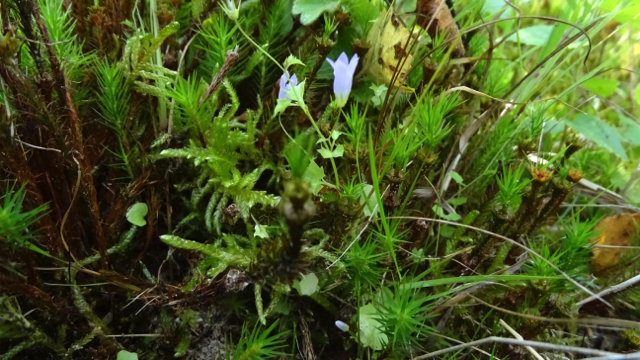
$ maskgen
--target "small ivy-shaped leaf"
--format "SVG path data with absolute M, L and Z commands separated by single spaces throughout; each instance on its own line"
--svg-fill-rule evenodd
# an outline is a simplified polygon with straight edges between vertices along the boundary
M 266 239 L 269 238 L 269 235 L 266 229 L 268 227 L 265 225 L 256 224 L 254 230 L 254 236 Z
M 319 192 L 323 187 L 322 183 L 325 176 L 324 169 L 316 164 L 312 159 L 303 176 L 303 179 L 307 181 L 310 185 L 310 190 L 314 195 L 318 195 Z
M 274 116 L 282 112 L 288 108 L 288 107 L 293 105 L 291 101 L 285 98 L 281 99 L 277 99 L 277 103 L 275 108 L 274 111 Z
M 344 147 L 342 144 L 338 144 L 333 150 L 331 150 L 324 148 L 318 149 L 318 152 L 325 158 L 333 158 L 342 157 L 344 153 Z
M 296 85 L 291 86 L 291 90 L 285 90 L 285 92 L 289 98 L 295 101 L 295 105 L 299 106 L 303 108 L 305 107 L 304 100 L 304 94 L 305 84 L 306 80 L 302 81 Z
M 144 203 L 136 203 L 129 208 L 126 215 L 127 220 L 131 223 L 137 226 L 141 227 L 146 225 L 145 217 L 148 213 L 148 206 Z
M 331 138 L 335 141 L 339 138 L 340 135 L 344 134 L 343 132 L 336 130 L 332 130 L 331 134 Z
M 386 93 L 388 89 L 384 84 L 382 85 L 377 86 L 373 83 L 370 88 L 370 89 L 374 91 L 374 96 L 371 97 L 371 100 L 376 107 L 381 105 L 384 100 L 385 96 L 386 98 Z
M 337 10 L 337 9 L 341 1 L 331 0 L 325 0 L 321 1 L 315 0 L 295 0 L 292 10 L 292 15 L 300 15 L 300 22 L 304 25 L 308 25 L 312 23 L 324 12 L 328 12 L 332 13 Z
M 313 273 L 309 273 L 311 274 L 301 276 L 301 280 L 293 285 L 298 291 L 301 295 L 310 296 L 319 290 L 318 283 L 319 282 L 317 276 Z

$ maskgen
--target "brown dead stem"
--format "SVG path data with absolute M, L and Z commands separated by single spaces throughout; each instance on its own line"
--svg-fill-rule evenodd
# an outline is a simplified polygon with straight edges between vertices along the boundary
M 101 258 L 101 267 L 106 268 L 106 258 L 107 242 L 104 234 L 97 197 L 97 192 L 93 180 L 92 171 L 93 167 L 84 147 L 81 124 L 74 105 L 66 85 L 66 81 L 60 64 L 54 52 L 48 32 L 36 3 L 32 2 L 33 11 L 37 26 L 40 32 L 46 48 L 52 74 L 54 79 L 55 89 L 58 94 L 58 101 L 60 108 L 66 110 L 66 117 L 68 124 L 72 151 L 79 155 L 72 158 L 77 158 L 80 169 L 81 175 L 82 196 L 89 210 L 89 216 L 93 225 L 94 234 L 98 247 Z

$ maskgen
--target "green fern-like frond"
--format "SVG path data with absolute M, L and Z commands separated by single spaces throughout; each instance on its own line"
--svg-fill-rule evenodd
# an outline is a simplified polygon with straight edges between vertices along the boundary
M 190 291 L 203 280 L 200 274 L 206 274 L 207 278 L 212 279 L 230 267 L 242 269 L 248 269 L 251 264 L 252 259 L 255 258 L 257 250 L 252 246 L 244 247 L 240 246 L 236 237 L 229 235 L 225 235 L 213 244 L 206 244 L 191 240 L 187 240 L 173 235 L 163 235 L 159 238 L 167 244 L 177 248 L 196 251 L 206 256 L 202 262 L 195 269 L 194 274 L 188 285 L 184 287 L 184 291 Z
M 193 164 L 197 167 L 202 165 L 210 169 L 218 176 L 229 179 L 233 178 L 233 174 L 238 161 L 237 157 L 231 156 L 226 156 L 232 154 L 231 150 L 221 152 L 214 148 L 202 148 L 194 146 L 181 149 L 168 149 L 164 150 L 159 154 L 159 158 L 184 158 L 192 161 Z
M 129 38 L 125 46 L 124 53 L 121 60 L 120 65 L 124 71 L 124 75 L 131 81 L 133 81 L 137 91 L 155 96 L 164 101 L 168 101 L 170 96 L 169 89 L 175 80 L 177 73 L 157 64 L 152 63 L 152 58 L 156 51 L 168 37 L 174 34 L 179 30 L 180 26 L 178 22 L 172 22 L 160 31 L 156 38 L 151 34 L 144 34 L 142 30 L 138 29 L 134 35 Z M 154 85 L 147 84 L 148 79 L 154 81 Z
M 83 52 L 83 43 L 79 41 L 74 33 L 75 21 L 71 14 L 71 8 L 65 8 L 63 0 L 39 0 L 40 9 L 46 27 L 56 56 L 61 63 L 66 78 L 74 82 L 81 80 L 84 73 L 84 69 L 89 66 L 95 57 L 94 52 Z
M 254 191 L 252 190 L 256 182 L 262 173 L 267 167 L 260 167 L 252 172 L 243 176 L 239 176 L 239 172 L 234 173 L 234 177 L 232 181 L 227 181 L 222 184 L 225 189 L 225 193 L 233 197 L 235 202 L 237 205 L 243 218 L 247 219 L 250 215 L 249 213 L 251 208 L 256 204 L 261 204 L 269 206 L 277 206 L 279 202 L 279 198 L 275 196 L 267 194 L 263 191 Z
M 176 88 L 172 93 L 185 124 L 196 128 L 195 135 L 190 141 L 188 147 L 177 149 L 164 149 L 157 158 L 186 158 L 196 167 L 202 169 L 202 177 L 192 195 L 191 206 L 195 209 L 202 198 L 206 195 L 211 194 L 204 213 L 206 228 L 211 232 L 214 227 L 217 233 L 221 234 L 221 219 L 224 208 L 230 200 L 236 205 L 242 218 L 246 221 L 250 218 L 250 209 L 257 204 L 269 206 L 277 206 L 279 199 L 262 191 L 254 191 L 253 187 L 262 173 L 269 165 L 261 166 L 247 174 L 243 174 L 238 167 L 241 162 L 258 160 L 258 153 L 254 145 L 255 128 L 261 112 L 262 108 L 256 113 L 248 110 L 245 124 L 241 124 L 232 120 L 239 106 L 237 95 L 227 79 L 222 82 L 231 102 L 225 106 L 213 117 L 216 107 L 219 91 L 207 99 L 203 97 L 207 86 L 204 82 L 193 79 L 179 81 Z

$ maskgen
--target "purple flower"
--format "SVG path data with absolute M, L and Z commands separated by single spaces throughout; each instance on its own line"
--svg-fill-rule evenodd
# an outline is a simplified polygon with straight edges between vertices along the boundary
M 280 87 L 278 97 L 278 99 L 284 99 L 293 100 L 287 96 L 286 91 L 292 90 L 291 89 L 291 85 L 295 86 L 299 84 L 298 83 L 296 75 L 294 73 L 291 77 L 287 71 L 284 72 L 280 79 Z
M 333 68 L 334 72 L 334 92 L 336 97 L 336 101 L 339 107 L 344 107 L 348 99 L 352 86 L 353 77 L 359 60 L 357 53 L 356 55 L 355 53 L 350 62 L 345 52 L 342 53 L 335 62 L 327 58 L 327 60 Z
M 335 320 L 335 324 L 341 331 L 345 332 L 349 331 L 349 325 L 339 320 L 337 320 L 336 322 Z

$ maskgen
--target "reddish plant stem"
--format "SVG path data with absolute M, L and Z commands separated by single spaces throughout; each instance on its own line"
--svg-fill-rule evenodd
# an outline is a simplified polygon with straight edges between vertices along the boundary
M 89 210 L 89 216 L 93 224 L 94 235 L 98 246 L 98 250 L 100 254 L 100 263 L 102 268 L 106 268 L 107 242 L 104 233 L 99 209 L 97 192 L 93 182 L 93 177 L 91 172 L 93 167 L 87 154 L 83 142 L 83 135 L 80 120 L 75 109 L 75 106 L 66 87 L 66 83 L 63 71 L 53 49 L 47 29 L 43 22 L 39 9 L 34 1 L 32 3 L 33 11 L 37 26 L 40 32 L 46 48 L 52 74 L 54 79 L 55 89 L 58 94 L 58 101 L 61 109 L 66 109 L 71 143 L 73 150 L 71 150 L 79 156 L 72 155 L 73 159 L 77 162 L 81 173 L 81 182 L 82 196 Z

